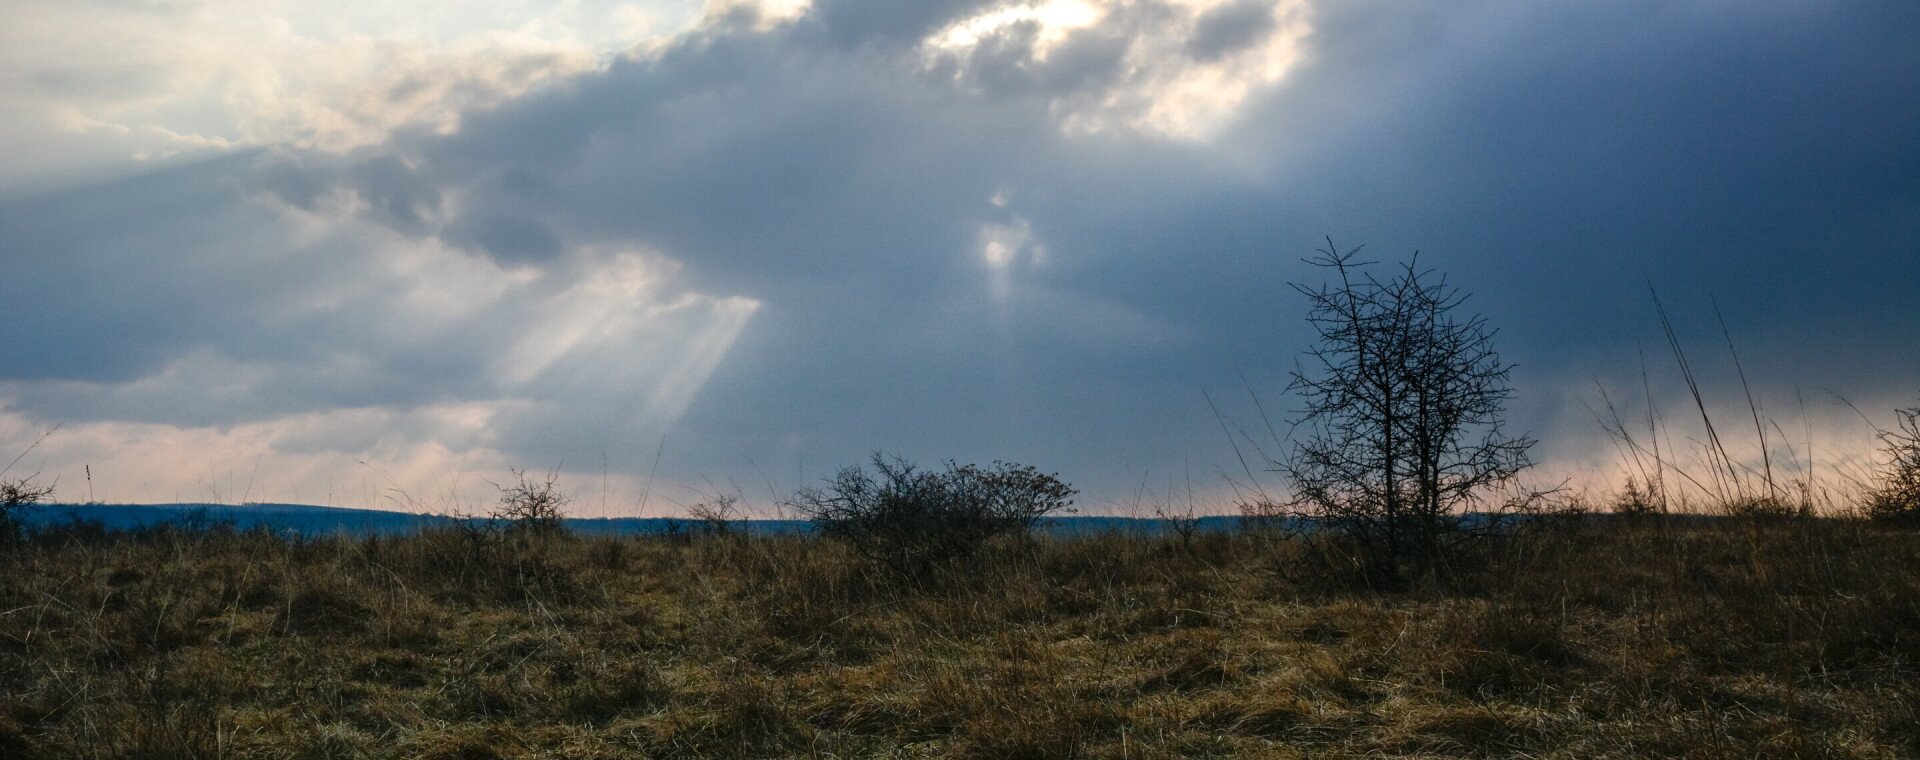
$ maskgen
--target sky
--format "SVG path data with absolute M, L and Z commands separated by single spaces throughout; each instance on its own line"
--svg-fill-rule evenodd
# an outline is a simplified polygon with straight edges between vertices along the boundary
M 1631 416 L 1655 407 L 1679 451 L 1698 436 L 1651 295 L 1659 293 L 1721 419 L 1747 414 L 1728 338 L 1782 456 L 1862 473 L 1874 422 L 1920 393 L 1920 3 L 1699 0 L 1660 3 L 1346 0 L 736 1 L 9 0 L 0 11 L 0 448 L 73 502 L 272 501 L 440 511 L 482 509 L 510 468 L 558 471 L 579 515 L 666 514 L 724 492 L 762 508 L 879 449 L 920 461 L 1028 462 L 1078 485 L 1086 511 L 1124 513 L 1188 495 L 1219 511 L 1263 472 L 1289 420 L 1288 374 L 1311 346 L 1303 299 L 1288 286 L 1323 277 L 1300 260 L 1332 240 L 1390 264 L 1413 254 L 1468 291 L 1514 371 L 1508 427 L 1538 437 L 1539 478 L 1586 488 L 1618 482 L 1622 463 L 1594 416 L 1602 389 Z

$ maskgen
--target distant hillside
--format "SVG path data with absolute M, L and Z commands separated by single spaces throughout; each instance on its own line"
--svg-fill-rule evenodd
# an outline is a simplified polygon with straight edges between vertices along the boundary
M 170 525 L 198 526 L 224 523 L 243 530 L 257 527 L 303 535 L 390 535 L 410 533 L 428 526 L 449 524 L 464 518 L 357 508 L 286 504 L 256 504 L 234 505 L 184 503 L 176 504 L 48 504 L 21 508 L 17 517 L 30 528 L 51 526 L 72 521 L 95 522 L 115 531 Z M 1045 519 L 1043 531 L 1057 535 L 1082 535 L 1104 533 L 1162 533 L 1169 528 L 1164 520 L 1103 516 L 1068 516 Z M 682 518 L 570 518 L 564 521 L 569 529 L 590 535 L 662 535 L 694 528 L 695 522 Z M 736 523 L 741 531 L 769 534 L 804 532 L 810 528 L 803 520 L 744 520 Z M 1201 531 L 1229 531 L 1239 524 L 1235 516 L 1200 517 Z
M 355 534 L 389 534 L 415 531 L 424 526 L 449 522 L 456 518 L 378 510 L 283 504 L 249 504 L 240 506 L 197 503 L 172 504 L 52 504 L 23 508 L 18 515 L 29 528 L 73 521 L 97 522 L 110 529 L 125 530 L 166 525 L 193 525 L 213 523 L 229 523 L 240 529 L 259 527 L 310 535 L 338 533 Z

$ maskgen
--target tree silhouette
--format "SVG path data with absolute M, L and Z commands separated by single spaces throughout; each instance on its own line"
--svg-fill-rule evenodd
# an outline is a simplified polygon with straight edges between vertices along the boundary
M 1492 496 L 1530 465 L 1531 437 L 1506 435 L 1501 427 L 1505 404 L 1511 397 L 1510 370 L 1491 346 L 1495 333 L 1479 315 L 1462 318 L 1456 314 L 1468 297 L 1431 270 L 1420 270 L 1417 253 L 1383 281 L 1366 270 L 1373 263 L 1359 260 L 1360 247 L 1340 252 L 1329 238 L 1327 248 L 1305 262 L 1328 270 L 1335 279 L 1317 286 L 1292 284 L 1310 303 L 1308 319 L 1317 333 L 1317 343 L 1293 374 L 1291 388 L 1305 403 L 1296 424 L 1307 432 L 1273 467 L 1293 486 L 1288 502 L 1255 505 L 1255 510 L 1308 519 L 1344 539 L 1353 560 L 1370 581 L 1396 585 L 1439 559 L 1449 537 L 1470 531 L 1473 510 L 1493 508 Z

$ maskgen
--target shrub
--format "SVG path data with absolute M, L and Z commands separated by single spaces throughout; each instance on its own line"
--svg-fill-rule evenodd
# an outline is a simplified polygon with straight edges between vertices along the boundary
M 1664 497 L 1655 482 L 1650 481 L 1643 485 L 1634 478 L 1629 476 L 1622 491 L 1612 500 L 1611 511 L 1615 514 L 1632 517 L 1642 517 L 1659 514 L 1665 512 Z
M 511 469 L 515 481 L 506 485 L 494 484 L 501 494 L 498 504 L 490 516 L 493 520 L 507 523 L 511 528 L 529 533 L 542 534 L 557 532 L 561 526 L 562 509 L 569 499 L 557 488 L 557 472 L 550 472 L 540 479 L 530 479 L 524 470 Z
M 812 522 L 823 535 L 847 543 L 861 555 L 907 577 L 925 577 L 936 565 L 976 553 L 989 540 L 999 535 L 1026 534 L 1037 520 L 1056 511 L 1068 510 L 1077 491 L 1051 474 L 1044 474 L 1030 466 L 996 462 L 987 468 L 950 462 L 944 471 L 921 469 L 909 462 L 877 453 L 872 458 L 873 474 L 858 465 L 842 469 L 821 488 L 804 488 L 793 496 L 787 504 Z
M 703 534 L 714 536 L 722 536 L 731 534 L 734 523 L 742 518 L 738 506 L 739 496 L 723 493 L 688 506 L 687 511 L 696 523 Z
M 1897 420 L 1894 430 L 1880 431 L 1879 437 L 1888 460 L 1879 485 L 1866 502 L 1868 514 L 1875 519 L 1912 525 L 1920 525 L 1920 407 L 1896 410 Z
M 14 514 L 18 508 L 39 503 L 54 493 L 54 486 L 36 483 L 33 475 L 24 478 L 10 479 L 0 479 L 0 544 L 10 543 L 18 538 L 19 530 Z
M 520 469 L 509 469 L 514 479 L 508 483 L 491 483 L 500 494 L 495 506 L 483 518 L 456 513 L 446 527 L 429 529 L 422 532 L 432 550 L 434 569 L 468 591 L 483 591 L 514 601 L 537 596 L 561 602 L 577 594 L 578 588 L 566 565 L 554 559 L 570 537 L 565 530 L 563 509 L 570 499 L 559 489 L 556 471 L 533 479 Z

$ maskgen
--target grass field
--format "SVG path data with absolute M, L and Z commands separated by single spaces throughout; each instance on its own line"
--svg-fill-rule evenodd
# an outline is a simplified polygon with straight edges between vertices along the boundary
M 0 757 L 281 758 L 420 757 L 1261 757 L 1399 755 L 1912 757 L 1920 753 L 1920 534 L 1853 520 L 1589 519 L 1556 521 L 1493 549 L 1483 566 L 1394 595 L 1346 588 L 1299 572 L 1308 543 L 1256 535 L 1106 536 L 1008 541 L 921 584 L 891 582 L 836 544 L 805 537 L 484 537 L 452 529 L 399 538 L 295 540 L 235 531 L 51 532 L 0 553 Z

